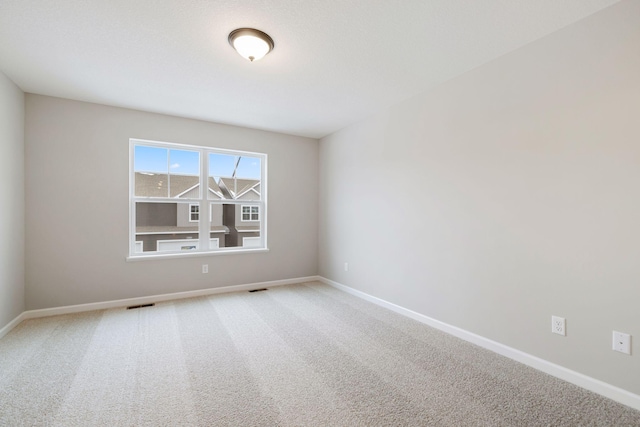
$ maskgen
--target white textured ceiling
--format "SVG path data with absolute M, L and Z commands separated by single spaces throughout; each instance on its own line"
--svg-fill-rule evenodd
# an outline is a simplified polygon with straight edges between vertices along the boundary
M 320 138 L 389 106 L 421 92 L 613 4 L 619 0 L 224 0 L 0 0 L 0 69 L 26 92 L 41 94 Z M 255 27 L 272 35 L 276 48 L 260 62 L 250 63 L 238 55 L 227 43 L 228 32 L 239 27 Z

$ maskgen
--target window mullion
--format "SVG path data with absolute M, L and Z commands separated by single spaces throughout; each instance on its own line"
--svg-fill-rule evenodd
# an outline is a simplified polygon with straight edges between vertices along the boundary
M 199 203 L 200 207 L 199 210 L 199 243 L 201 251 L 208 251 L 210 248 L 209 227 L 209 207 L 207 203 L 208 182 L 206 173 L 208 162 L 207 150 L 200 150 L 200 192 Z
M 166 167 L 167 173 L 167 195 L 165 196 L 170 197 L 171 195 L 171 166 L 170 168 L 171 160 L 171 150 L 167 148 L 167 169 Z

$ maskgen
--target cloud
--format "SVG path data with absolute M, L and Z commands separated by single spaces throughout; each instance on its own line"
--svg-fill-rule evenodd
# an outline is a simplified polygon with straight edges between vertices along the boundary
M 176 163 L 175 163 L 171 165 L 170 166 L 171 169 L 175 169 L 180 167 L 180 164 Z

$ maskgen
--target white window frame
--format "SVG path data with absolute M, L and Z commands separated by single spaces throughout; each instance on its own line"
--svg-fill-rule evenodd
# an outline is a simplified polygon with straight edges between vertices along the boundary
M 190 223 L 191 222 L 199 223 L 200 212 L 198 203 L 190 203 L 189 206 L 189 213 L 188 211 L 189 219 L 188 217 Z M 193 220 L 191 216 L 195 214 L 192 211 L 192 207 L 198 207 L 198 212 L 196 213 L 199 219 Z
M 267 239 L 267 154 L 261 153 L 216 148 L 130 138 L 129 146 L 129 254 L 126 260 L 133 261 L 148 259 L 187 257 L 221 254 L 268 252 Z M 188 199 L 148 197 L 135 196 L 135 189 L 134 153 L 136 145 L 141 145 L 169 149 L 196 151 L 200 153 L 200 197 L 196 199 Z M 136 243 L 136 202 L 150 202 L 171 203 L 176 202 L 189 203 L 189 221 L 191 222 L 191 205 L 200 204 L 198 226 L 199 230 L 198 249 L 186 251 L 166 252 L 139 252 L 141 243 Z M 209 157 L 211 153 L 259 158 L 261 162 L 260 193 L 260 199 L 252 202 L 229 199 L 213 200 L 208 198 L 208 183 Z M 218 239 L 210 238 L 212 218 L 211 204 L 229 204 L 253 206 L 258 206 L 258 211 L 260 231 L 259 242 L 254 241 L 252 246 L 246 249 L 242 246 L 217 248 Z
M 260 206 L 258 205 L 251 205 L 243 204 L 245 205 L 241 205 L 240 213 L 241 221 L 242 222 L 256 222 L 260 221 Z M 245 207 L 249 208 L 249 218 L 251 219 L 245 220 L 244 217 L 244 212 L 243 212 Z M 257 219 L 252 219 L 254 214 L 252 211 L 253 206 L 257 208 L 257 212 L 255 214 L 257 217 Z

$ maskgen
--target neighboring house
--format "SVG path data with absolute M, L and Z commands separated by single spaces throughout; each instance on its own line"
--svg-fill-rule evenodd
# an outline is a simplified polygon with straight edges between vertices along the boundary
M 189 203 L 189 198 L 198 198 L 200 188 L 199 177 L 190 175 L 164 174 L 141 172 L 135 172 L 135 196 L 167 198 L 167 202 L 136 202 L 136 252 L 193 250 L 199 248 L 198 224 L 200 217 L 200 208 L 197 202 Z M 260 245 L 260 206 L 237 203 L 212 203 L 210 207 L 210 248 L 239 247 L 254 247 Z M 217 181 L 212 177 L 208 177 L 208 199 L 212 200 L 246 201 L 256 201 L 260 199 L 260 180 L 221 178 Z

